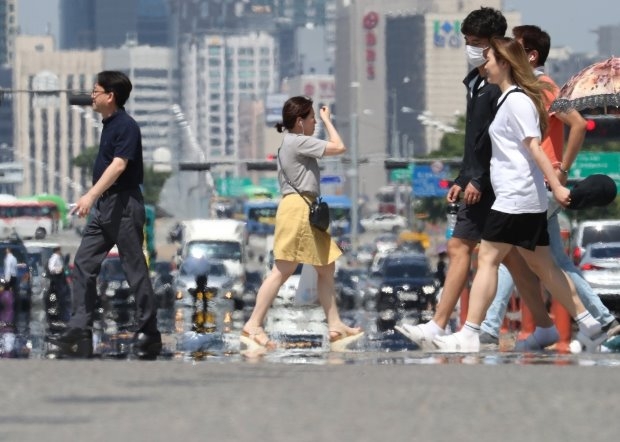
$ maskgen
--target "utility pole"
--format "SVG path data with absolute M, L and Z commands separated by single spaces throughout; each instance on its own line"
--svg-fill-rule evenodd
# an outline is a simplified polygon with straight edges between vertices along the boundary
M 348 174 L 351 181 L 351 250 L 353 255 L 357 253 L 358 243 L 359 205 L 359 171 L 358 148 L 358 131 L 357 127 L 358 123 L 358 116 L 356 112 L 352 113 L 350 118 L 351 136 L 351 166 Z

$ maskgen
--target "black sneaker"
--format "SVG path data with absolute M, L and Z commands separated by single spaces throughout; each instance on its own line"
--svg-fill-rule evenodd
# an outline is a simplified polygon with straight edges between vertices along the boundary
M 48 342 L 58 347 L 62 355 L 67 356 L 81 358 L 90 358 L 93 354 L 92 330 L 79 328 L 68 328 L 62 333 L 53 335 L 49 335 L 44 339 Z
M 155 360 L 160 353 L 162 348 L 161 334 L 157 331 L 156 334 L 137 333 L 134 337 L 133 344 L 133 352 L 139 359 Z
M 480 346 L 480 350 L 497 350 L 499 346 L 499 339 L 496 337 L 484 331 L 479 334 Z

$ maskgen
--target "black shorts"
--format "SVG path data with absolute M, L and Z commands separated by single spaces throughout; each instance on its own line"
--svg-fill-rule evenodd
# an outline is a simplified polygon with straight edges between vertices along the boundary
M 476 242 L 480 241 L 488 215 L 495 199 L 492 189 L 482 193 L 482 198 L 478 203 L 471 205 L 467 205 L 463 202 L 461 202 L 457 216 L 457 221 L 452 236 L 456 238 L 474 241 Z
M 549 237 L 547 227 L 547 212 L 535 213 L 511 214 L 500 212 L 495 210 L 491 210 L 484 228 L 482 239 L 494 242 L 507 243 L 530 250 L 535 250 L 536 246 L 549 246 Z

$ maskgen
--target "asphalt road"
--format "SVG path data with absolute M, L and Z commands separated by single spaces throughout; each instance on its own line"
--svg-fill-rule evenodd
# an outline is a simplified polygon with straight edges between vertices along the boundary
M 3 399 L 0 414 L 0 441 L 191 441 L 208 440 L 231 441 L 435 441 L 608 441 L 617 439 L 618 368 L 594 366 L 518 365 L 417 364 L 379 363 L 371 363 L 311 365 L 240 361 L 235 363 L 168 361 L 153 362 L 92 360 L 88 361 L 8 360 L 0 364 Z
M 48 360 L 40 357 L 0 361 L 3 399 L 0 406 L 0 441 L 197 441 L 210 440 L 242 442 L 283 441 L 477 441 L 609 441 L 618 438 L 617 410 L 620 354 L 576 355 L 540 354 L 533 357 L 503 352 L 468 356 L 444 356 L 416 351 L 379 351 L 371 348 L 344 354 L 320 352 L 316 355 L 292 352 L 251 360 L 236 354 L 209 353 L 203 361 L 175 351 L 171 358 L 148 362 L 132 360 Z M 73 252 L 80 240 L 73 232 L 62 232 L 60 239 L 67 251 Z M 173 251 L 173 246 L 160 242 L 160 258 Z M 167 231 L 167 222 L 158 230 L 163 237 Z

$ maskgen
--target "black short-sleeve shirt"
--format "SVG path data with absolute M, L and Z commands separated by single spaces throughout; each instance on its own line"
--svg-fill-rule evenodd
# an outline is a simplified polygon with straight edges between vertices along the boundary
M 140 128 L 134 119 L 126 113 L 125 109 L 118 109 L 114 114 L 103 120 L 103 127 L 98 154 L 93 169 L 93 185 L 97 182 L 115 157 L 127 159 L 128 163 L 126 168 L 113 185 L 115 190 L 123 190 L 136 188 L 143 183 L 143 163 L 142 142 Z

